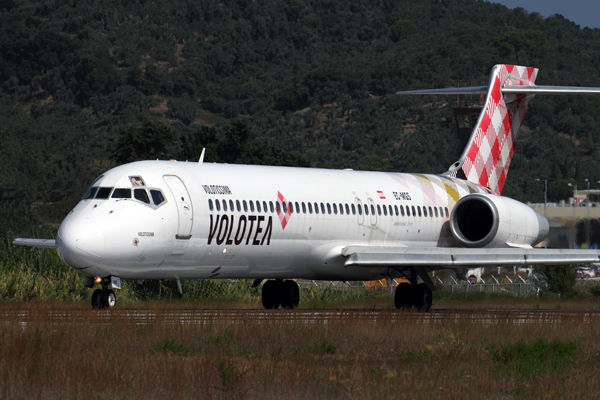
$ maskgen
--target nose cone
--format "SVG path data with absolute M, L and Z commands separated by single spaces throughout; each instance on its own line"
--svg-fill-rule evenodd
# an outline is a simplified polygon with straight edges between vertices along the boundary
M 105 247 L 104 234 L 100 226 L 96 223 L 88 219 L 80 219 L 69 216 L 64 220 L 59 229 L 57 237 L 57 247 L 58 253 L 62 260 L 73 268 L 82 269 L 92 265 L 101 258 Z

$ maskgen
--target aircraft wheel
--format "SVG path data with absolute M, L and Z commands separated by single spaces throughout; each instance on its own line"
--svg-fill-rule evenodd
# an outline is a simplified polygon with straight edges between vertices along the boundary
M 429 311 L 432 305 L 432 293 L 425 283 L 421 283 L 416 286 L 414 290 L 411 294 L 411 305 L 417 309 L 418 311 L 427 312 Z
M 101 293 L 99 305 L 101 309 L 107 308 L 111 308 L 115 307 L 116 303 L 116 296 L 113 290 L 108 290 Z
M 298 307 L 299 301 L 299 286 L 295 281 L 291 280 L 287 280 L 282 283 L 281 287 L 280 298 L 282 308 L 287 309 L 293 309 Z
M 412 286 L 408 283 L 404 282 L 397 285 L 394 298 L 395 306 L 396 310 L 397 309 L 405 308 L 408 304 L 408 296 Z
M 264 309 L 277 309 L 280 304 L 280 285 L 277 281 L 273 280 L 269 280 L 263 284 L 262 293 L 262 301 Z
M 91 300 L 92 305 L 92 309 L 99 309 L 100 307 L 100 298 L 102 294 L 102 290 L 98 289 L 97 289 L 93 292 Z

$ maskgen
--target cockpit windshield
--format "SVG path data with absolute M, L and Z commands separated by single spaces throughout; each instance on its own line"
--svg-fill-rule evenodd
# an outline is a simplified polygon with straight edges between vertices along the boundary
M 113 192 L 111 197 L 113 198 L 117 198 L 126 199 L 124 198 L 130 199 L 131 197 L 132 192 L 130 188 L 116 188 Z
M 92 199 L 95 195 L 98 189 L 98 187 L 90 187 L 83 197 L 83 200 Z
M 141 176 L 137 176 L 129 177 L 133 188 L 123 188 L 105 187 L 93 186 L 103 177 L 103 175 L 96 179 L 90 188 L 88 189 L 83 197 L 83 200 L 96 199 L 132 199 L 133 194 L 133 199 L 150 206 L 155 209 L 167 202 L 163 193 L 159 188 L 147 188 L 145 183 Z M 135 186 L 143 186 L 137 189 Z
M 108 199 L 113 188 L 109 187 L 100 187 L 97 192 L 96 199 Z

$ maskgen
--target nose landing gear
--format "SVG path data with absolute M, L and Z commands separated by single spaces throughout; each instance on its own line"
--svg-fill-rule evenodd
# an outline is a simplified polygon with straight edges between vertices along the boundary
M 285 309 L 293 309 L 297 307 L 299 303 L 299 286 L 295 281 L 291 280 L 283 281 L 279 279 L 277 280 L 269 280 L 263 284 L 262 293 L 262 302 L 265 309 L 277 309 L 280 305 Z
M 111 282 L 111 277 L 106 277 L 101 280 L 102 289 L 98 289 L 93 292 L 91 301 L 93 309 L 109 309 L 115 307 L 116 303 L 116 296 L 113 290 L 109 289 L 109 286 Z

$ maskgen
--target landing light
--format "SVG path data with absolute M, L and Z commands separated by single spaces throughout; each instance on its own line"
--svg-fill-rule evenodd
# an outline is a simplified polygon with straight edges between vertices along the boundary
M 96 277 L 94 281 L 97 285 L 98 284 L 101 283 L 102 279 L 103 278 L 97 277 Z
M 225 253 L 227 252 L 227 250 L 225 247 L 222 252 Z

